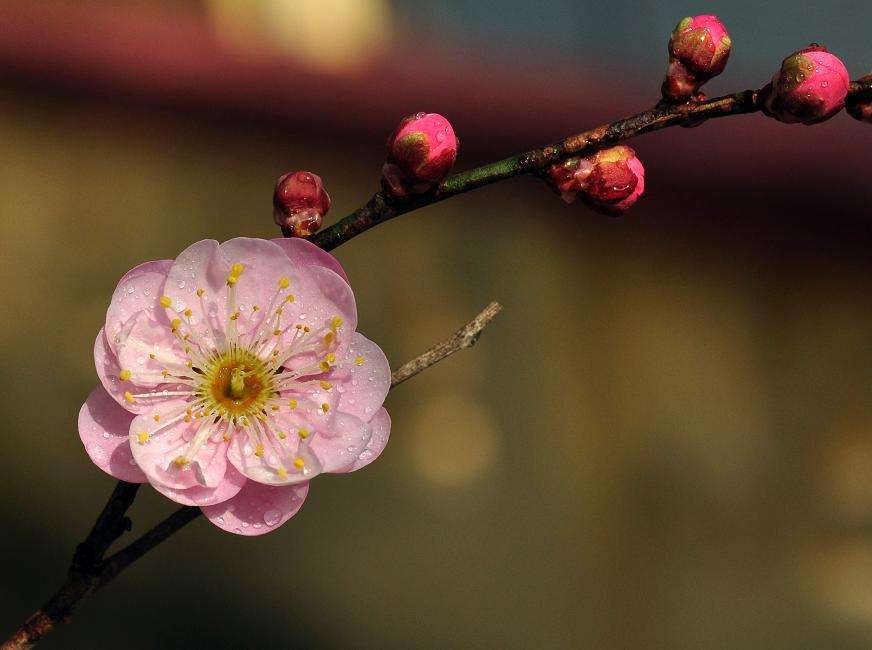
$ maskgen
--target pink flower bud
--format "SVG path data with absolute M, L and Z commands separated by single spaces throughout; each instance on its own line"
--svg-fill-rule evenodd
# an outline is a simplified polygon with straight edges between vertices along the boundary
M 331 200 L 323 185 L 322 180 L 318 175 L 305 171 L 284 173 L 277 181 L 273 199 L 275 221 L 285 233 L 298 237 L 306 237 L 316 232 L 321 226 L 323 216 L 330 210 Z
M 841 110 L 845 103 L 850 79 L 844 64 L 822 46 L 814 44 L 789 56 L 783 62 L 779 71 L 761 91 L 762 109 L 764 113 L 782 122 L 812 124 L 827 120 Z
M 686 17 L 673 30 L 668 47 L 670 59 L 666 77 L 662 86 L 662 95 L 668 102 L 683 102 L 691 99 L 705 82 L 721 73 L 725 68 L 731 49 L 731 40 L 724 26 L 715 15 L 702 15 L 694 17 Z
M 864 93 L 857 93 L 846 100 L 846 109 L 849 114 L 856 119 L 868 123 L 872 123 L 872 97 L 867 91 L 864 97 Z M 868 74 L 858 81 L 862 84 L 867 84 L 872 81 L 872 74 Z
M 456 159 L 459 142 L 450 123 L 440 114 L 419 112 L 403 119 L 396 130 L 387 141 L 387 161 L 383 167 L 382 182 L 385 191 L 395 196 L 403 196 L 413 193 L 422 193 L 428 191 L 442 180 L 450 171 Z
M 596 210 L 608 214 L 619 214 L 629 209 L 644 191 L 644 168 L 633 149 L 627 146 L 619 145 L 584 158 L 573 157 L 551 167 L 548 172 L 548 179 L 550 183 L 566 202 L 570 203 L 580 196 L 584 202 Z

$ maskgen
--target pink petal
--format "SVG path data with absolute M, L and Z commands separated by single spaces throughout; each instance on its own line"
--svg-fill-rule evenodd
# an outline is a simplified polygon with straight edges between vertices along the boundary
M 314 300 L 310 311 L 314 313 L 315 319 L 309 318 L 306 322 L 310 324 L 328 321 L 338 315 L 344 319 L 343 332 L 351 332 L 356 329 L 358 317 L 355 298 L 349 283 L 332 270 L 318 266 L 305 267 L 303 275 L 313 282 L 320 294 L 320 298 Z
M 289 435 L 286 441 L 288 448 L 280 447 L 275 440 L 263 442 L 265 448 L 263 455 L 258 456 L 244 431 L 235 433 L 228 449 L 227 457 L 231 464 L 242 474 L 252 481 L 266 485 L 283 486 L 306 483 L 323 471 L 318 458 L 312 454 L 307 444 L 301 444 L 297 435 Z M 294 466 L 294 460 L 299 456 L 306 463 L 301 471 Z M 281 467 L 285 468 L 287 475 L 283 477 L 276 471 Z
M 221 529 L 241 535 L 252 536 L 272 531 L 295 515 L 300 509 L 308 493 L 309 482 L 290 486 L 269 486 L 249 481 L 235 497 L 216 505 L 202 507 L 203 513 L 210 521 Z
M 117 352 L 115 346 L 116 338 L 126 321 L 139 311 L 146 310 L 152 311 L 155 307 L 168 272 L 173 260 L 158 260 L 141 264 L 128 271 L 119 282 L 114 292 L 107 311 L 105 328 L 108 343 L 113 352 Z
M 325 473 L 341 472 L 363 452 L 371 437 L 371 429 L 370 425 L 351 415 L 339 412 L 336 416 L 330 436 L 319 433 L 313 437 L 310 444 L 312 451 L 319 461 Z
M 352 336 L 350 343 L 341 354 L 335 374 L 337 378 L 335 383 L 339 383 L 341 388 L 338 410 L 353 415 L 364 421 L 369 421 L 383 404 L 390 388 L 391 374 L 389 363 L 381 349 L 374 343 L 356 331 Z M 364 360 L 360 366 L 355 362 L 360 356 Z
M 344 472 L 351 472 L 362 468 L 373 462 L 382 453 L 388 442 L 390 434 L 391 422 L 389 415 L 385 408 L 380 408 L 369 424 L 372 430 L 372 435 L 366 447 L 355 461 L 349 466 L 343 469 Z
M 278 238 L 271 240 L 281 247 L 295 266 L 322 266 L 336 273 L 345 281 L 349 282 L 347 275 L 339 262 L 334 256 L 312 243 L 302 238 Z
M 169 322 L 164 314 L 151 314 L 145 310 L 134 315 L 127 323 L 118 337 L 120 342 L 116 347 L 118 364 L 132 373 L 129 380 L 140 386 L 155 386 L 168 383 L 161 373 L 166 369 L 175 374 L 187 374 L 188 369 L 185 363 L 187 357 L 177 337 L 173 335 Z
M 103 471 L 120 480 L 135 483 L 147 482 L 147 478 L 133 459 L 128 442 L 128 431 L 134 416 L 119 406 L 110 396 L 102 386 L 97 386 L 91 392 L 80 411 L 78 419 L 78 426 L 80 437 L 91 460 Z
M 196 506 L 207 506 L 221 503 L 237 495 L 248 480 L 231 465 L 227 464 L 224 476 L 216 488 L 210 488 L 199 485 L 184 489 L 178 489 L 167 487 L 161 484 L 153 483 L 152 487 L 170 499 L 183 505 Z
M 202 423 L 198 418 L 187 423 L 182 420 L 165 426 L 180 409 L 184 409 L 185 403 L 175 400 L 157 406 L 147 414 L 137 416 L 130 424 L 129 443 L 137 463 L 153 485 L 180 490 L 198 486 L 211 488 L 219 485 L 226 469 L 226 455 L 227 443 L 222 440 L 217 443 L 210 440 L 204 444 L 189 464 L 179 467 L 173 461 L 187 451 L 190 443 Z M 153 413 L 161 414 L 161 423 L 153 419 Z
M 119 376 L 121 369 L 116 357 L 109 345 L 103 329 L 100 329 L 95 341 L 94 352 L 95 365 L 98 376 L 106 392 L 124 409 L 132 413 L 142 413 L 149 407 L 141 402 L 128 402 L 124 397 L 125 391 L 134 394 L 153 390 L 149 387 L 138 386 L 131 381 L 122 381 Z

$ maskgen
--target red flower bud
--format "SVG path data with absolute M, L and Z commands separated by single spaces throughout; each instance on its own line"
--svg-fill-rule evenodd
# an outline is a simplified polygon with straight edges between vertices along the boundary
M 716 16 L 709 15 L 684 18 L 676 27 L 670 38 L 668 49 L 670 58 L 666 77 L 661 88 L 664 99 L 671 102 L 684 102 L 690 100 L 704 83 L 724 71 L 731 49 L 731 40 L 725 28 Z
M 306 237 L 316 232 L 321 227 L 323 216 L 330 210 L 331 200 L 323 185 L 322 180 L 318 175 L 305 171 L 284 173 L 277 181 L 273 199 L 275 221 L 287 235 L 289 233 L 297 237 Z
M 845 103 L 850 79 L 844 64 L 822 46 L 814 44 L 785 58 L 779 71 L 761 91 L 762 109 L 765 114 L 786 123 L 814 124 L 828 119 L 841 110 Z
M 560 163 L 552 166 L 548 171 L 548 181 L 568 204 L 580 196 L 584 202 L 597 211 L 608 214 L 619 214 L 629 209 L 644 191 L 644 168 L 631 147 L 620 145 L 602 151 L 585 158 L 571 157 Z
M 867 92 L 864 97 L 862 92 L 849 97 L 846 101 L 846 109 L 849 114 L 856 119 L 868 123 L 872 123 L 872 93 Z M 858 80 L 862 83 L 867 83 L 872 81 L 872 73 Z
M 459 142 L 450 123 L 440 114 L 419 112 L 403 119 L 393 134 L 388 138 L 387 145 L 388 154 L 382 175 L 382 184 L 386 192 L 398 197 L 410 194 L 427 192 L 442 180 L 450 171 L 456 159 Z

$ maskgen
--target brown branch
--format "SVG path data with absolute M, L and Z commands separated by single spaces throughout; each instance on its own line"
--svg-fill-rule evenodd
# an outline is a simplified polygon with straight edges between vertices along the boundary
M 475 344 L 486 326 L 498 315 L 502 308 L 498 302 L 491 302 L 472 320 L 460 329 L 450 338 L 438 344 L 419 356 L 403 365 L 391 374 L 391 388 L 396 386 L 460 350 L 471 347 Z
M 106 550 L 131 526 L 126 513 L 135 498 L 139 485 L 119 481 L 88 536 L 77 548 L 66 581 L 58 591 L 38 610 L 1 646 L 0 650 L 18 650 L 32 647 L 59 623 L 66 621 L 80 602 L 107 584 L 126 568 L 202 514 L 201 508 L 184 505 L 143 535 L 105 560 Z M 448 339 L 397 369 L 391 376 L 391 389 L 456 352 L 474 345 L 483 330 L 502 309 L 498 303 L 492 302 L 477 316 Z
M 761 108 L 756 90 L 747 90 L 712 99 L 676 105 L 663 103 L 640 113 L 567 137 L 562 141 L 447 177 L 435 190 L 427 194 L 397 199 L 378 191 L 367 203 L 336 223 L 311 236 L 309 240 L 326 250 L 331 250 L 384 221 L 480 187 L 523 174 L 541 174 L 551 165 L 571 155 L 585 156 L 603 148 L 642 134 L 670 127 L 695 125 L 710 119 L 758 112 Z M 872 78 L 866 77 L 850 83 L 848 101 L 869 97 L 872 93 Z

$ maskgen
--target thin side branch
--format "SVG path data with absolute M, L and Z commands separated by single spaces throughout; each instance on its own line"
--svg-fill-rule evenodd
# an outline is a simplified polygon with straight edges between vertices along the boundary
M 43 636 L 69 617 L 80 602 L 104 586 L 144 555 L 201 515 L 201 509 L 193 506 L 182 507 L 137 539 L 105 560 L 105 552 L 124 532 L 130 530 L 130 520 L 125 516 L 136 495 L 139 485 L 119 481 L 87 538 L 77 547 L 67 579 L 63 586 L 1 646 L 0 650 L 19 650 L 35 646 Z M 502 309 L 498 303 L 492 302 L 479 314 L 451 337 L 396 370 L 391 376 L 391 388 L 458 351 L 473 346 L 483 330 Z
M 475 344 L 486 326 L 498 315 L 502 308 L 498 302 L 491 302 L 471 321 L 461 328 L 450 338 L 436 345 L 421 355 L 403 365 L 391 374 L 391 389 L 426 369 L 432 366 L 458 351 L 471 347 Z
M 447 177 L 435 190 L 430 193 L 399 200 L 379 191 L 363 206 L 334 224 L 311 236 L 309 240 L 326 250 L 331 250 L 384 221 L 480 187 L 523 174 L 541 174 L 550 166 L 571 155 L 586 156 L 598 150 L 639 135 L 673 126 L 694 125 L 706 120 L 735 115 L 755 113 L 761 110 L 757 90 L 746 90 L 704 101 L 677 105 L 661 104 L 640 113 L 570 136 L 559 142 Z M 872 93 L 872 80 L 865 78 L 850 83 L 848 98 L 869 97 Z

